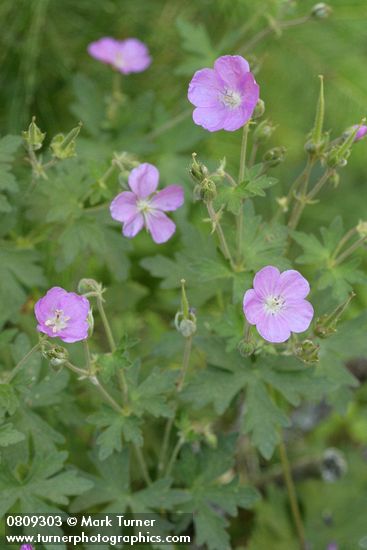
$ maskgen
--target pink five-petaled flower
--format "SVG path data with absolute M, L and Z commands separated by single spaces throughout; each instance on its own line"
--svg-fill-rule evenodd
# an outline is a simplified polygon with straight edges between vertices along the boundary
M 151 63 L 151 59 L 147 46 L 142 42 L 135 38 L 130 38 L 120 41 L 109 37 L 105 37 L 88 45 L 88 53 L 93 57 L 98 60 L 111 65 L 120 72 L 124 74 L 135 73 L 144 71 Z
M 143 163 L 131 171 L 128 181 L 131 191 L 126 191 L 121 193 L 115 197 L 110 206 L 110 210 L 112 218 L 123 223 L 123 235 L 130 238 L 134 237 L 145 225 L 146 229 L 150 232 L 154 241 L 159 244 L 165 242 L 172 236 L 175 231 L 176 225 L 163 213 L 166 211 L 173 211 L 179 208 L 184 203 L 184 192 L 182 187 L 177 185 L 171 185 L 160 191 L 156 192 L 159 180 L 159 171 L 154 165 L 147 163 Z
M 71 343 L 86 339 L 88 336 L 88 331 L 89 327 L 88 318 L 90 307 L 88 299 L 73 292 L 68 292 L 62 288 L 58 287 L 53 287 L 47 292 L 45 296 L 38 300 L 35 306 L 35 315 L 38 322 L 37 331 L 47 334 L 51 338 L 58 337 L 65 342 Z
M 304 299 L 310 291 L 310 286 L 306 279 L 296 270 L 288 270 L 281 273 L 276 267 L 266 266 L 256 273 L 253 283 L 254 288 L 247 291 L 244 296 L 243 305 L 244 314 L 248 322 L 256 327 L 260 335 L 266 340 L 273 343 L 285 342 L 290 336 L 291 332 L 299 333 L 307 330 L 313 317 L 314 311 L 312 305 Z
M 220 130 L 234 131 L 239 129 L 251 118 L 259 97 L 259 87 L 250 71 L 248 62 L 241 56 L 226 55 L 217 59 L 214 64 L 214 69 L 206 68 L 200 70 L 195 73 L 190 83 L 188 93 L 188 99 L 196 108 L 193 113 L 193 119 L 195 123 L 212 132 Z

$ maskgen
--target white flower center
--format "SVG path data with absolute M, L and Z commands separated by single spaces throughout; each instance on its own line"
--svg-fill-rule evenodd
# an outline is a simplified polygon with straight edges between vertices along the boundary
M 52 332 L 55 334 L 60 331 L 66 328 L 67 328 L 67 323 L 70 319 L 70 317 L 64 315 L 64 314 L 63 310 L 55 309 L 54 311 L 53 309 L 54 316 L 46 320 L 45 325 L 48 326 L 52 327 Z
M 145 199 L 139 199 L 141 200 L 137 201 L 137 206 L 138 210 L 144 214 L 145 213 L 146 213 L 153 209 L 152 208 L 149 201 Z
M 118 51 L 115 55 L 114 61 L 114 65 L 120 68 L 122 68 L 124 65 L 124 60 L 122 54 L 119 52 Z
M 223 93 L 221 94 L 220 99 L 225 106 L 231 109 L 235 109 L 241 105 L 242 99 L 241 94 L 237 92 L 234 90 L 229 89 L 225 89 Z
M 267 296 L 264 302 L 264 308 L 266 312 L 272 315 L 276 314 L 285 307 L 285 299 L 281 296 Z

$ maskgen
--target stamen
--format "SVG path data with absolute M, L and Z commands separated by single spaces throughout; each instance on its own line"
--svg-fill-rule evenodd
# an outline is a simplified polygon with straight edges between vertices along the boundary
M 231 108 L 229 109 L 234 109 L 240 106 L 242 99 L 241 94 L 235 91 L 236 90 L 225 89 L 223 93 L 221 94 L 220 99 L 225 106 Z
M 281 296 L 269 296 L 265 299 L 264 303 L 264 307 L 266 312 L 272 314 L 270 315 L 274 315 L 276 314 L 282 309 L 285 307 L 285 299 Z
M 55 309 L 54 311 L 53 309 L 54 316 L 46 320 L 45 325 L 53 328 L 52 329 L 53 334 L 55 334 L 60 331 L 66 328 L 67 328 L 67 323 L 70 319 L 70 317 L 69 316 L 65 316 L 63 310 Z

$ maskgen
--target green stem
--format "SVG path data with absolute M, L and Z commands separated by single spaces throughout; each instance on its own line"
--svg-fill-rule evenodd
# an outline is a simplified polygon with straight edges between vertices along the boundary
M 192 336 L 186 338 L 185 341 L 184 351 L 182 365 L 179 381 L 176 387 L 176 393 L 181 392 L 183 388 L 186 375 L 189 365 L 192 347 Z M 160 454 L 158 466 L 158 473 L 160 474 L 163 472 L 171 433 L 173 426 L 176 414 L 176 409 L 173 416 L 167 422 L 165 429 L 161 452 Z
M 318 181 L 310 192 L 307 197 L 307 200 L 311 200 L 318 194 L 329 178 L 331 174 L 331 172 L 328 168 L 324 173 L 323 175 Z
M 243 52 L 246 53 L 253 48 L 253 47 L 267 36 L 275 32 L 274 27 L 270 26 L 260 31 L 255 35 L 241 48 L 239 53 Z M 306 23 L 310 20 L 310 16 L 308 15 L 303 17 L 283 22 L 278 22 L 278 29 L 283 30 Z
M 39 342 L 27 352 L 27 354 L 21 359 L 10 373 L 7 378 L 7 382 L 10 383 L 22 367 L 33 354 L 35 352 L 40 349 L 41 345 L 41 342 Z
M 174 117 L 170 119 L 157 128 L 151 132 L 145 137 L 148 139 L 154 139 L 167 131 L 171 129 L 184 120 L 192 113 L 192 108 L 188 108 L 190 109 L 186 109 Z
M 223 255 L 230 263 L 233 270 L 235 267 L 233 259 L 227 243 L 220 223 L 218 219 L 215 211 L 211 202 L 207 202 L 206 204 L 209 215 L 215 230 L 218 236 L 221 250 Z
M 179 453 L 184 443 L 184 439 L 180 437 L 175 446 L 172 453 L 170 460 L 169 460 L 165 476 L 169 477 L 171 473 Z
M 314 157 L 309 156 L 304 170 L 292 185 L 288 195 L 289 201 L 297 191 L 300 196 L 296 198 L 296 202 L 292 210 L 289 221 L 288 227 L 293 230 L 297 226 L 303 210 L 306 204 L 306 198 L 309 181 L 314 163 Z
M 102 297 L 98 294 L 96 297 L 98 311 L 99 311 L 104 328 L 108 341 L 112 354 L 116 349 L 116 345 L 112 332 L 111 328 L 109 323 L 104 309 Z
M 249 127 L 249 123 L 244 125 L 243 129 L 241 146 L 240 161 L 239 173 L 238 180 L 238 186 L 244 181 L 246 163 L 247 147 Z M 243 201 L 241 201 L 240 210 L 239 214 L 237 217 L 237 258 L 239 264 L 242 258 L 243 229 Z
M 144 479 L 147 485 L 151 485 L 152 481 L 142 452 L 139 446 L 135 444 L 134 443 L 134 447 L 139 463 Z
M 92 368 L 90 352 L 88 341 L 89 340 L 83 340 L 83 345 L 86 363 L 87 370 L 89 373 L 89 375 L 92 375 Z
M 363 244 L 366 242 L 366 237 L 362 237 L 359 239 L 338 257 L 336 259 L 334 263 L 334 266 L 338 265 L 341 263 L 348 257 Z
M 354 227 L 355 228 L 350 229 L 339 242 L 334 252 L 333 251 L 332 259 L 335 259 L 340 251 L 343 247 L 357 231 L 358 230 Z
M 192 336 L 185 338 L 185 341 L 184 352 L 181 373 L 177 387 L 177 393 L 181 392 L 183 388 L 186 375 L 189 365 L 191 353 L 192 345 Z
M 298 537 L 300 550 L 306 550 L 305 533 L 297 498 L 295 487 L 292 476 L 289 462 L 287 454 L 285 445 L 282 436 L 280 434 L 279 452 L 283 473 L 289 499 L 291 510 L 297 533 Z

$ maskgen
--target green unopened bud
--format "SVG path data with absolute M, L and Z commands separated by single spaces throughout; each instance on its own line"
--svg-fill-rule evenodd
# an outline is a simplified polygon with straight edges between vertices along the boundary
M 341 151 L 341 147 L 334 146 L 327 152 L 326 157 L 326 164 L 331 168 L 341 168 L 347 166 L 347 160 L 350 155 L 350 149 L 343 152 Z
M 64 365 L 68 360 L 69 356 L 68 351 L 64 347 L 60 346 L 55 346 L 49 349 L 45 349 L 43 352 L 43 356 L 50 361 L 49 362 L 52 367 L 60 367 Z
M 195 186 L 194 191 L 194 198 L 197 200 L 202 200 L 205 202 L 211 202 L 217 196 L 216 185 L 214 181 L 210 179 L 204 179 L 201 183 Z
M 29 126 L 27 130 L 22 132 L 22 136 L 28 147 L 35 151 L 41 148 L 46 135 L 46 133 L 42 133 L 38 127 L 35 122 L 36 118 L 32 116 L 32 121 Z
M 192 153 L 192 163 L 190 169 L 190 173 L 193 179 L 198 182 L 200 183 L 205 179 L 206 179 L 209 173 L 209 172 L 206 166 L 197 160 L 197 155 L 196 153 Z
M 363 238 L 367 238 L 367 221 L 363 221 L 361 219 L 356 227 L 356 230 L 359 236 Z
M 307 339 L 302 342 L 298 343 L 296 346 L 295 352 L 297 357 L 306 363 L 317 363 L 319 360 L 319 352 L 320 346 L 308 339 Z
M 103 292 L 103 287 L 101 283 L 99 283 L 93 279 L 89 278 L 84 278 L 79 281 L 77 289 L 80 294 L 86 295 L 92 293 L 99 294 L 100 296 Z
M 192 337 L 196 330 L 196 319 L 195 310 L 192 308 L 190 308 L 186 293 L 185 286 L 186 282 L 183 278 L 181 281 L 181 311 L 177 312 L 175 319 L 175 325 L 177 330 L 186 338 Z
M 247 341 L 243 338 L 238 344 L 237 348 L 241 356 L 246 357 L 253 355 L 256 349 L 256 343 L 251 341 Z
M 327 142 L 327 135 L 323 135 L 323 130 L 325 111 L 324 84 L 323 86 L 323 75 L 319 75 L 320 83 L 320 87 L 318 100 L 317 104 L 316 111 L 314 126 L 311 132 L 309 139 L 305 145 L 305 150 L 311 155 L 317 155 L 321 153 L 325 146 Z
M 283 162 L 284 162 L 286 153 L 286 149 L 283 147 L 274 147 L 266 152 L 263 157 L 264 162 L 270 167 L 274 167 L 278 165 Z
M 76 143 L 76 139 L 80 132 L 82 125 L 81 121 L 77 127 L 73 128 L 66 136 L 63 134 L 57 134 L 52 140 L 50 146 L 54 157 L 61 160 L 69 158 L 76 156 L 75 149 Z
M 328 18 L 331 14 L 332 13 L 332 9 L 328 4 L 321 2 L 313 6 L 312 10 L 311 11 L 311 16 L 317 19 L 324 19 Z
M 271 137 L 275 130 L 275 128 L 272 124 L 272 123 L 267 120 L 265 120 L 258 124 L 253 133 L 254 142 L 261 143 L 266 141 Z
M 265 104 L 263 100 L 259 99 L 254 109 L 252 117 L 254 120 L 260 118 L 264 115 L 265 111 Z

